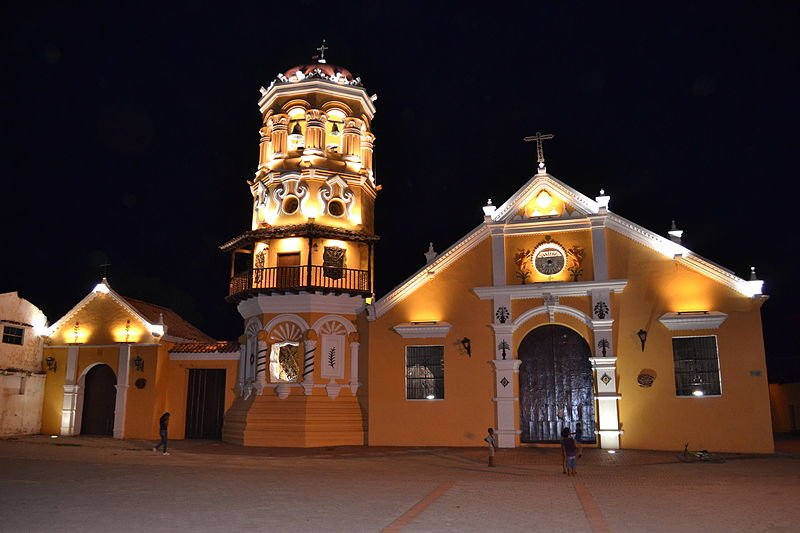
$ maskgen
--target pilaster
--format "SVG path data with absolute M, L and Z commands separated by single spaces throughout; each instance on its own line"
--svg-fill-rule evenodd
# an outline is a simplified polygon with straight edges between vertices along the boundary
M 77 401 L 79 387 L 76 383 L 79 348 L 78 346 L 70 346 L 67 351 L 67 361 L 65 373 L 65 380 L 62 410 L 60 434 L 64 436 L 74 435 Z
M 604 449 L 618 449 L 620 445 L 620 431 L 617 402 L 621 399 L 617 392 L 616 375 L 616 357 L 594 357 L 590 359 L 595 375 L 595 382 L 597 386 L 597 393 L 596 397 L 597 403 L 598 433 L 600 447 Z
M 492 360 L 495 370 L 495 395 L 498 444 L 499 448 L 516 448 L 518 431 L 517 424 L 519 410 L 518 403 L 518 374 L 521 361 L 517 359 L 510 360 Z
M 358 342 L 350 342 L 350 379 L 349 383 L 352 394 L 355 395 L 359 387 L 358 378 L 358 358 L 360 343 Z
M 117 382 L 116 391 L 115 414 L 113 432 L 114 438 L 120 439 L 124 438 L 125 428 L 127 398 L 130 364 L 131 344 L 121 344 L 119 348 Z

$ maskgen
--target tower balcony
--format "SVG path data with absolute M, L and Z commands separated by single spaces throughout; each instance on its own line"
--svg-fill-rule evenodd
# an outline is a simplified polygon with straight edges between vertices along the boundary
M 254 268 L 237 273 L 230 280 L 227 302 L 236 303 L 258 294 L 279 294 L 305 292 L 318 292 L 369 296 L 372 292 L 370 271 L 346 268 L 312 265 L 303 265 L 299 266 L 289 266 Z

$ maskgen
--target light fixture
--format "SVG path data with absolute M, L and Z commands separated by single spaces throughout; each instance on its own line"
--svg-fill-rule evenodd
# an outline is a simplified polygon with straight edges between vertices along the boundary
M 647 331 L 641 329 L 636 333 L 639 338 L 641 342 L 641 347 L 643 353 L 645 349 L 645 345 L 647 338 Z
M 144 372 L 144 361 L 138 354 L 132 361 L 136 370 L 140 372 Z
M 435 399 L 435 395 L 433 394 L 428 394 L 426 397 L 426 399 L 431 400 Z
M 462 346 L 466 352 L 469 357 L 471 357 L 471 342 L 469 338 L 465 337 L 459 340 Z
M 45 360 L 47 369 L 47 371 L 55 373 L 57 370 L 57 361 L 52 357 L 48 356 Z
M 338 126 L 338 122 L 332 122 L 331 135 L 334 136 L 339 136 L 341 135 L 341 131 Z

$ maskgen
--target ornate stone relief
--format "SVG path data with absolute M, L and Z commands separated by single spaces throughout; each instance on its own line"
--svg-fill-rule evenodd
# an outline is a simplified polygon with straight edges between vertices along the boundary
M 344 179 L 339 176 L 333 176 L 327 180 L 325 184 L 320 187 L 318 194 L 319 203 L 323 206 L 323 215 L 327 215 L 339 218 L 350 218 L 355 196 Z

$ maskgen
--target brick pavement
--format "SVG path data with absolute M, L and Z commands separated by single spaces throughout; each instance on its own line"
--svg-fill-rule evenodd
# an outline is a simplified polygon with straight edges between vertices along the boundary
M 171 456 L 152 455 L 150 442 L 85 437 L 54 439 L 39 436 L 0 440 L 0 531 L 224 531 L 252 527 L 264 531 L 551 531 L 800 531 L 795 501 L 800 484 L 800 454 L 782 446 L 776 456 L 733 456 L 724 464 L 686 464 L 678 462 L 675 453 L 623 450 L 613 456 L 597 449 L 585 450 L 576 479 L 561 475 L 558 449 L 532 448 L 499 451 L 497 469 L 486 469 L 484 449 L 418 448 L 327 448 L 311 450 L 241 448 L 220 443 L 193 441 L 173 442 Z

